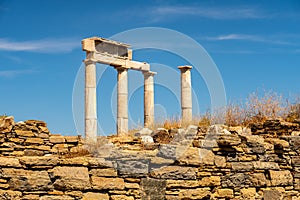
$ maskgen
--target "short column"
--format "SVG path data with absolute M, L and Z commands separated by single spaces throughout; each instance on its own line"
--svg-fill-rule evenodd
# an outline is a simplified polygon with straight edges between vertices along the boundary
M 182 119 L 182 124 L 184 125 L 188 125 L 188 123 L 191 123 L 192 119 L 192 102 L 191 83 L 191 74 L 190 70 L 192 69 L 192 66 L 179 66 L 178 68 L 180 69 L 181 73 L 181 101 Z
M 119 135 L 123 135 L 128 133 L 128 69 L 126 68 L 120 67 L 116 67 L 118 74 L 118 81 L 117 108 L 117 134 Z
M 148 71 L 149 72 L 143 72 L 144 78 L 144 127 L 150 128 L 153 126 L 154 122 L 154 75 L 157 73 Z
M 93 61 L 89 60 L 85 60 L 85 137 L 87 141 L 92 142 L 97 142 L 97 109 L 96 90 L 96 63 Z

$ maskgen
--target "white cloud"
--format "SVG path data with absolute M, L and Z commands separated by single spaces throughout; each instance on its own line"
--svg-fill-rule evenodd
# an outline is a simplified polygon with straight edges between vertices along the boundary
M 6 70 L 0 71 L 0 77 L 8 78 L 12 78 L 19 75 L 28 74 L 36 73 L 37 71 L 29 69 L 25 69 L 23 70 Z
M 229 34 L 225 35 L 221 35 L 212 37 L 205 37 L 202 39 L 218 41 L 235 40 L 241 40 L 245 41 L 258 42 L 274 44 L 283 45 L 295 45 L 294 43 L 290 42 L 288 42 L 286 37 L 273 35 L 273 36 L 252 35 L 242 34 Z
M 53 53 L 57 52 L 59 53 L 66 52 L 70 52 L 74 49 L 78 47 L 80 47 L 80 40 L 60 39 L 46 39 L 42 40 L 22 41 L 13 41 L 6 39 L 1 39 L 0 37 L 0 51 L 27 51 L 34 52 L 49 53 Z
M 222 20 L 249 19 L 253 19 L 266 18 L 271 17 L 258 9 L 253 7 L 224 7 L 214 8 L 198 6 L 161 6 L 159 7 L 155 7 L 152 9 L 152 13 L 154 17 L 164 16 L 175 15 L 182 15 L 189 16 L 189 15 L 202 17 L 215 19 Z

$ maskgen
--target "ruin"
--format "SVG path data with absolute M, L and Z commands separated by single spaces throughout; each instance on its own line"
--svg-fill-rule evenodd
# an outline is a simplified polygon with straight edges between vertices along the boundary
M 117 96 L 117 134 L 120 135 L 128 133 L 128 70 L 137 70 L 142 72 L 144 77 L 144 127 L 151 127 L 154 122 L 154 75 L 157 73 L 150 71 L 150 65 L 145 62 L 132 61 L 132 50 L 130 49 L 130 45 L 102 38 L 98 37 L 93 37 L 82 40 L 82 48 L 86 53 L 86 59 L 84 60 L 85 66 L 85 136 L 87 140 L 93 141 L 97 141 L 97 111 L 96 78 L 96 63 L 99 63 L 109 65 L 115 68 L 118 74 L 117 79 L 118 83 Z M 181 73 L 181 97 L 182 123 L 185 124 L 192 120 L 192 106 L 191 83 L 191 74 L 190 72 L 191 66 L 179 66 Z

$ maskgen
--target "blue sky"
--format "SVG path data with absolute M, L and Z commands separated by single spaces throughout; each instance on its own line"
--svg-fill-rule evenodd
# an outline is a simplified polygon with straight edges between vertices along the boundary
M 260 88 L 271 89 L 288 97 L 299 94 L 300 86 L 298 79 L 300 72 L 300 2 L 296 0 L 284 1 L 223 1 L 219 0 L 201 1 L 63 1 L 56 0 L 34 1 L 0 0 L 0 92 L 1 96 L 0 105 L 0 114 L 14 115 L 16 121 L 31 119 L 40 119 L 46 121 L 51 131 L 68 135 L 76 134 L 72 111 L 72 95 L 74 82 L 85 55 L 81 48 L 81 40 L 86 37 L 99 36 L 108 38 L 114 35 L 127 30 L 144 27 L 162 27 L 178 31 L 194 39 L 204 47 L 216 64 L 222 76 L 228 100 L 244 99 L 250 93 Z M 114 120 L 111 111 L 111 103 L 115 103 L 107 93 L 113 89 L 116 78 L 116 72 L 112 69 L 108 69 L 99 83 L 98 90 L 98 111 L 99 119 L 103 124 L 104 133 L 109 134 L 115 132 Z M 135 52 L 133 59 L 170 66 L 176 70 L 176 66 L 185 63 L 182 59 L 172 53 L 148 49 Z M 180 115 L 180 104 L 169 90 L 160 86 L 155 86 L 156 92 L 157 115 L 166 116 Z M 192 81 L 197 85 L 194 89 L 200 105 L 200 109 L 193 113 L 204 112 L 209 108 L 210 100 L 206 85 L 200 75 L 192 74 Z M 143 91 L 141 87 L 133 95 L 129 103 L 129 109 L 134 121 L 142 123 L 143 115 L 142 97 Z M 131 79 L 141 77 L 137 72 L 130 72 Z M 174 77 L 175 84 L 179 79 Z

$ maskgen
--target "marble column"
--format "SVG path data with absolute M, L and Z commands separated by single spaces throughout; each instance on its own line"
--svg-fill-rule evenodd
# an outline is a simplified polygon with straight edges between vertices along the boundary
M 97 110 L 96 89 L 96 64 L 95 62 L 90 60 L 86 60 L 85 63 L 85 137 L 87 141 L 93 142 L 97 142 Z
M 127 134 L 128 132 L 128 69 L 126 68 L 120 67 L 116 67 L 118 74 L 118 88 L 117 93 L 118 91 L 117 98 L 117 134 L 120 135 Z
M 192 120 L 192 103 L 191 78 L 191 74 L 190 70 L 192 69 L 192 66 L 179 66 L 178 69 L 180 69 L 181 73 L 181 101 L 182 119 L 182 124 L 184 125 L 188 125 Z
M 157 73 L 148 71 L 147 72 L 143 72 L 144 78 L 144 127 L 150 128 L 153 126 L 154 122 L 154 75 Z

